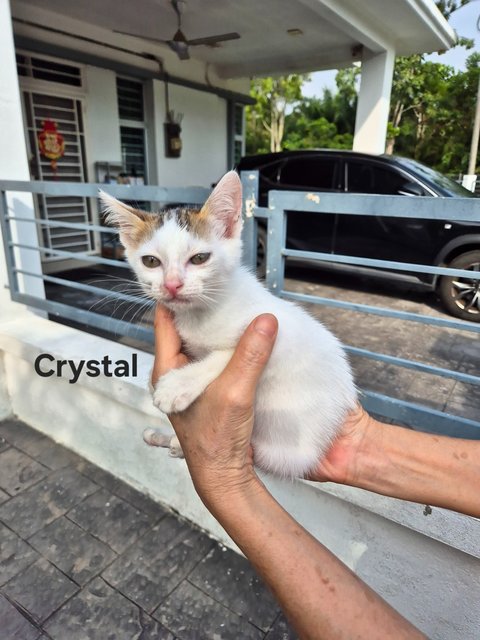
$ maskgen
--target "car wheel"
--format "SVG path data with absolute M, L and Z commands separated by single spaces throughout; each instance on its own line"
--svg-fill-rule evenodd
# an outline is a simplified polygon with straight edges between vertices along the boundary
M 264 279 L 266 275 L 266 260 L 267 240 L 267 236 L 266 229 L 258 225 L 257 230 L 257 270 L 256 270 L 258 278 Z
M 440 297 L 444 305 L 451 314 L 459 318 L 476 322 L 480 322 L 480 280 L 466 277 L 456 277 L 442 276 L 440 280 L 439 289 Z M 448 267 L 473 271 L 480 272 L 480 251 L 470 251 L 458 256 L 448 264 Z

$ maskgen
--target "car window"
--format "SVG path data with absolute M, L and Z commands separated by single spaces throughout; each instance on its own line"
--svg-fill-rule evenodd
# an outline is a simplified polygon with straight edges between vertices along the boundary
M 349 192 L 371 194 L 398 195 L 399 191 L 403 190 L 410 181 L 400 173 L 387 167 L 382 167 L 375 164 L 370 164 L 363 162 L 358 162 L 348 161 L 347 182 Z
M 289 159 L 281 172 L 281 180 L 282 184 L 311 189 L 326 190 L 331 190 L 335 188 L 335 180 L 337 173 L 338 161 L 334 159 L 311 157 Z

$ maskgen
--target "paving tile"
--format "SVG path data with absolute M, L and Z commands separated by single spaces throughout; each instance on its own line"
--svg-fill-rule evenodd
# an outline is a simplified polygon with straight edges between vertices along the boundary
M 71 468 L 52 472 L 49 477 L 30 488 L 22 492 L 0 506 L 0 520 L 4 522 L 22 537 L 27 538 L 65 513 L 74 506 L 88 496 L 98 490 L 98 486 Z
M 33 620 L 41 624 L 45 620 L 78 590 L 78 586 L 74 583 L 45 559 L 40 559 L 20 574 L 11 579 L 3 588 L 4 593 L 13 601 L 17 603 L 30 614 Z
M 156 608 L 165 597 L 182 581 L 201 559 L 212 547 L 214 542 L 204 534 L 169 514 L 163 519 L 103 572 L 103 577 L 125 595 L 149 612 Z
M 33 429 L 21 421 L 15 420 L 7 420 L 0 423 L 0 433 L 6 440 L 7 445 L 10 443 L 50 469 L 55 470 L 78 463 L 81 459 L 77 454 L 58 444 L 43 434 Z M 1 439 L 0 441 L 0 452 L 1 450 Z
M 472 385 L 460 383 L 457 383 L 454 388 L 448 400 L 445 411 L 454 415 L 462 416 L 471 419 L 475 421 L 479 421 L 480 393 L 480 387 Z
M 97 578 L 75 596 L 64 606 L 45 624 L 44 628 L 53 640 L 174 640 L 174 636 L 158 622 L 110 587 L 101 579 Z
M 216 600 L 238 614 L 243 616 L 257 626 L 266 631 L 270 628 L 280 611 L 279 607 L 269 590 L 265 586 L 247 560 L 243 557 L 231 550 L 217 545 L 197 566 L 188 577 L 189 581 Z
M 7 419 L 0 422 L 0 435 L 5 438 L 8 443 L 23 451 L 32 457 L 36 457 L 42 449 L 50 446 L 52 442 L 49 438 L 19 420 L 13 419 Z
M 264 637 L 264 633 L 255 627 L 246 620 L 221 605 L 186 580 L 154 611 L 153 616 L 158 620 L 181 640 L 238 640 L 258 640 Z
M 83 585 L 96 575 L 117 556 L 108 546 L 98 540 L 65 517 L 61 517 L 37 533 L 29 539 L 29 543 L 48 560 L 78 584 Z
M 6 583 L 13 577 L 25 569 L 39 559 L 39 555 L 33 548 L 5 526 L 0 523 L 0 586 Z
M 125 500 L 138 509 L 148 514 L 159 518 L 166 513 L 165 509 L 156 501 L 130 486 L 110 473 L 96 466 L 84 459 L 80 459 L 75 466 L 76 469 L 110 492 Z
M 10 499 L 11 496 L 10 496 L 6 493 L 0 489 L 0 504 L 4 502 L 9 499 Z
M 283 615 L 284 614 L 280 614 L 265 637 L 265 640 L 298 640 L 297 634 L 291 628 L 289 624 Z
M 49 473 L 48 469 L 24 453 L 11 446 L 10 448 L 0 453 L 0 487 L 5 491 L 12 496 L 34 484 L 43 478 Z
M 36 640 L 42 637 L 41 630 L 36 627 L 15 608 L 4 596 L 0 594 L 0 607 L 1 637 L 7 640 Z
M 130 504 L 105 490 L 102 489 L 88 498 L 68 513 L 68 517 L 85 530 L 91 533 L 107 544 L 117 553 L 121 553 L 144 533 L 156 520 L 135 508 Z

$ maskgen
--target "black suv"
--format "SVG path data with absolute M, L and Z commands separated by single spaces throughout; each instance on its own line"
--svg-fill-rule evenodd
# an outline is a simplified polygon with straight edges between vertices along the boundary
M 480 271 L 480 200 L 478 222 L 468 223 L 393 217 L 320 214 L 304 212 L 288 212 L 287 237 L 288 248 L 446 267 Z M 309 150 L 275 153 L 243 157 L 237 167 L 237 171 L 259 169 L 259 206 L 267 206 L 268 190 L 309 190 L 345 193 L 396 195 L 415 196 L 475 197 L 472 193 L 445 176 L 413 160 L 392 156 L 378 156 L 348 151 Z M 480 280 L 427 274 L 415 274 L 417 278 L 437 291 L 444 305 L 451 314 L 460 318 L 480 322 Z M 265 247 L 265 229 L 259 226 L 259 270 L 261 271 Z

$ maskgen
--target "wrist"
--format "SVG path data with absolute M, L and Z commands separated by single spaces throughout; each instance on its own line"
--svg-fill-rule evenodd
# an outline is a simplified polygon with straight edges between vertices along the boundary
M 265 487 L 256 474 L 252 466 L 250 469 L 242 470 L 231 470 L 213 473 L 194 478 L 192 473 L 195 490 L 207 508 L 217 519 L 222 515 L 232 510 L 235 511 L 239 503 L 251 500 L 260 493 L 265 492 Z

